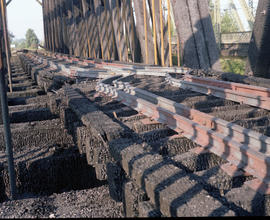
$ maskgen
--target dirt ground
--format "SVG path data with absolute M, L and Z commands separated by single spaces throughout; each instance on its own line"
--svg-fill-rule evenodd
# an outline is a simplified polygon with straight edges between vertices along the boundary
M 116 202 L 110 198 L 108 186 L 104 184 L 103 186 L 91 189 L 74 191 L 65 192 L 58 194 L 53 194 L 49 196 L 35 197 L 31 197 L 31 195 L 23 195 L 24 198 L 20 198 L 16 200 L 12 201 L 7 201 L 0 204 L 0 218 L 118 218 L 123 217 L 122 203 Z

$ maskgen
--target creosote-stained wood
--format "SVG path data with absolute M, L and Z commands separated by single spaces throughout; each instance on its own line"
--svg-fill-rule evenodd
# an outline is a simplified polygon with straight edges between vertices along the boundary
M 143 62 L 146 63 L 146 56 L 145 39 L 144 20 L 143 0 L 135 0 L 134 2 L 133 0 L 136 19 L 136 29 L 141 47 L 141 53 Z M 150 26 L 150 18 L 149 13 L 146 14 L 147 18 L 147 37 L 148 47 L 147 52 L 148 50 L 148 55 L 149 61 L 148 59 L 148 64 L 154 64 L 154 47 L 153 43 L 152 30 Z

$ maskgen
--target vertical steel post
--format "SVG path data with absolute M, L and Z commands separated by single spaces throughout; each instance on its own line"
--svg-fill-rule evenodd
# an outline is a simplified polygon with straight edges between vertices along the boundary
M 9 179 L 10 185 L 11 199 L 15 199 L 16 197 L 16 184 L 14 167 L 14 163 L 12 145 L 11 135 L 10 124 L 8 109 L 7 98 L 5 80 L 5 72 L 3 64 L 3 49 L 1 45 L 0 46 L 0 93 L 1 103 L 3 122 L 4 128 L 4 132 L 6 148 L 6 152 L 8 159 L 8 163 Z M 3 12 L 4 0 L 1 0 L 1 7 L 2 9 L 0 13 L 1 13 L 0 19 L 2 20 L 2 25 L 0 21 L 0 32 L 3 32 L 2 27 L 5 31 L 6 26 L 4 25 L 5 21 L 5 16 L 3 16 Z M 8 41 L 5 40 L 5 47 L 7 48 L 8 46 Z M 3 42 L 2 38 L 3 34 L 0 34 L 0 41 Z M 8 55 L 9 51 L 7 50 L 6 51 L 6 55 Z
M 147 29 L 147 25 L 146 16 L 147 18 L 146 14 L 147 16 L 146 5 L 146 0 L 143 0 L 143 4 L 144 16 L 144 20 L 145 36 L 145 46 L 146 64 L 150 63 L 149 62 L 148 51 L 148 36 Z
M 121 11 L 120 7 L 119 2 L 120 1 L 116 0 L 116 8 L 117 12 L 116 10 L 117 15 L 118 23 L 121 24 L 120 11 Z M 120 30 L 121 26 L 119 25 L 118 24 L 117 32 L 119 44 L 119 46 L 121 46 L 121 34 Z M 122 55 L 122 47 L 120 47 L 119 51 L 119 60 L 121 61 L 123 60 Z
M 164 55 L 164 37 L 163 22 L 163 13 L 162 4 L 162 0 L 159 0 L 160 12 L 160 26 L 161 40 L 160 38 L 161 42 L 161 60 L 162 66 L 165 66 Z
M 179 68 L 181 64 L 180 61 L 180 41 L 178 35 L 177 37 L 177 56 L 178 66 Z
M 127 15 L 127 11 L 126 4 L 123 4 L 126 2 L 122 1 L 122 18 L 124 22 L 124 35 L 126 47 L 125 48 L 126 50 L 125 51 L 126 55 L 125 56 L 127 57 L 127 61 L 129 61 L 129 45 L 128 34 L 127 21 L 126 17 Z
M 171 68 L 173 66 L 172 55 L 172 49 L 171 34 L 171 13 L 170 0 L 167 0 L 168 14 L 168 25 L 169 41 L 169 62 L 171 64 L 169 64 Z
M 155 64 L 156 65 L 158 65 L 157 50 L 157 35 L 156 30 L 155 11 L 155 7 L 154 0 L 152 0 L 152 10 L 153 26 L 153 32 L 154 48 Z
M 8 72 L 9 80 L 9 86 L 11 94 L 13 92 L 12 85 L 11 70 L 10 57 L 9 50 L 10 50 L 8 45 L 9 45 L 8 33 L 6 19 L 6 4 L 5 0 L 1 0 L 1 8 L 3 31 L 4 38 L 5 44 L 6 57 L 7 63 Z

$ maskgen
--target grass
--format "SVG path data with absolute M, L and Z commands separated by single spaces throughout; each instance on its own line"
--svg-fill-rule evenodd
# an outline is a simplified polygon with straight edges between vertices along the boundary
M 227 72 L 232 72 L 238 74 L 244 75 L 245 73 L 246 59 L 244 58 L 233 58 L 225 57 L 227 58 L 221 57 L 220 60 L 222 71 Z
M 230 72 L 243 75 L 245 74 L 246 58 L 232 57 L 221 57 L 220 59 L 221 67 L 223 72 Z M 173 54 L 173 65 L 176 66 L 177 66 L 177 55 L 175 54 Z

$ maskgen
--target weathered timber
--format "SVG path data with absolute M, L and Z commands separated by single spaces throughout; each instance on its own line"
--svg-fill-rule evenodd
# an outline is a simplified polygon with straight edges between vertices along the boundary
M 162 48 L 161 37 L 161 30 L 160 13 L 160 8 L 159 1 L 154 1 L 155 12 L 155 16 L 157 36 L 157 43 L 159 55 L 158 57 L 161 64 L 162 59 L 162 55 L 161 52 Z M 169 63 L 169 53 L 168 55 L 169 47 L 167 35 L 168 30 L 164 26 L 165 23 L 163 18 L 162 17 L 163 21 L 163 27 L 164 45 L 164 62 L 168 67 Z M 150 6 L 151 16 L 152 17 L 153 17 L 152 8 L 152 1 L 150 0 L 148 0 Z
M 269 60 L 270 52 L 269 54 L 270 49 L 270 45 L 269 41 L 270 35 L 270 26 L 269 28 L 270 20 L 270 2 L 266 0 L 260 0 L 258 4 L 257 12 L 254 27 L 250 44 L 248 54 L 248 61 L 246 69 L 246 73 L 250 73 L 254 75 L 266 78 L 270 78 L 270 64 Z
M 92 58 L 101 58 L 101 47 L 100 40 L 99 36 L 100 36 L 99 32 L 100 32 L 98 25 L 97 15 L 95 11 L 94 2 L 92 1 L 90 1 L 90 10 L 91 8 L 90 15 L 88 21 L 89 31 L 90 39 L 90 43 Z
M 182 63 L 186 66 L 191 68 L 195 68 L 208 69 L 213 67 L 217 68 L 219 64 L 215 65 L 214 64 L 219 61 L 216 55 L 217 48 L 214 43 L 214 37 L 209 37 L 210 34 L 212 36 L 213 32 L 209 31 L 207 35 L 204 30 L 208 30 L 213 28 L 209 21 L 210 17 L 209 12 L 207 13 L 208 4 L 198 4 L 198 2 L 194 0 L 177 0 L 172 0 L 172 3 L 175 20 L 177 31 L 180 41 L 180 46 Z M 211 44 L 207 43 L 211 40 Z M 214 53 L 210 51 L 214 51 Z
M 88 22 L 90 13 L 90 1 L 88 0 L 84 1 L 82 1 L 83 18 L 83 22 L 84 36 L 82 44 L 83 44 L 84 48 L 84 56 L 90 57 L 90 44 L 89 33 L 89 29 Z
M 81 21 L 80 10 L 80 2 L 76 0 L 73 0 L 72 8 L 74 24 L 75 38 L 74 36 L 75 41 L 74 43 L 75 49 L 74 51 L 76 56 L 80 56 L 81 55 L 80 44 L 80 35 L 81 37 L 80 28 Z
M 141 47 L 141 53 L 143 62 L 146 63 L 146 53 L 148 53 L 148 64 L 154 64 L 154 48 L 152 35 L 152 31 L 150 27 L 150 22 L 149 24 L 150 18 L 149 13 L 146 14 L 147 28 L 147 38 L 148 48 L 145 48 L 145 40 L 144 19 L 144 12 L 142 9 L 144 8 L 143 4 L 143 0 L 133 1 L 134 4 L 134 8 L 136 16 L 136 29 Z
M 128 51 L 128 46 L 125 40 L 123 25 L 123 19 L 121 19 L 121 14 L 122 2 L 120 2 L 121 4 L 120 6 L 118 0 L 111 0 L 109 1 L 110 5 L 110 9 L 113 25 L 115 37 L 115 39 L 117 47 L 116 47 L 120 61 L 128 61 L 128 56 L 127 49 Z
M 97 20 L 97 24 L 99 31 L 99 37 L 101 48 L 101 58 L 109 60 L 110 58 L 109 48 L 108 41 L 106 33 L 106 15 L 104 7 L 98 0 L 94 0 L 95 13 L 96 13 Z
M 122 2 L 123 10 L 125 10 L 124 18 L 125 22 L 126 32 L 128 37 L 129 45 L 131 53 L 131 57 L 133 62 L 140 62 L 141 52 L 141 50 L 140 45 L 138 40 L 137 35 L 135 28 L 135 24 L 132 5 L 132 0 L 125 0 L 123 1 Z
M 107 39 L 109 43 L 108 47 L 109 47 L 110 58 L 111 60 L 115 60 L 118 59 L 118 56 L 116 48 L 116 43 L 114 31 L 112 19 L 112 15 L 110 11 L 110 6 L 109 1 L 104 1 L 104 5 L 106 16 L 105 15 L 106 21 L 106 31 Z

